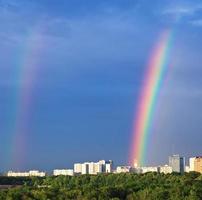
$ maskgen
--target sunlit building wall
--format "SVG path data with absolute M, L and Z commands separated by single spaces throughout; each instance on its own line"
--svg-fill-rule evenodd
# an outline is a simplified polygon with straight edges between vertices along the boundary
M 127 173 L 131 172 L 132 168 L 131 166 L 118 166 L 116 169 L 116 173 Z
M 74 171 L 71 169 L 56 169 L 53 171 L 53 175 L 56 176 L 61 176 L 59 175 L 68 176 L 73 176 L 74 175 Z
M 75 163 L 74 166 L 74 173 L 78 173 L 78 174 L 82 172 L 82 164 L 80 163 Z
M 46 173 L 44 172 L 40 172 L 37 170 L 32 170 L 28 172 L 17 172 L 9 171 L 7 174 L 7 176 L 12 177 L 29 177 L 33 176 L 38 177 L 42 177 L 46 176 Z
M 83 174 L 89 174 L 89 163 L 85 162 L 87 163 L 83 163 L 82 165 L 82 169 L 81 174 L 85 175 Z
M 142 173 L 153 172 L 159 172 L 159 167 L 141 167 L 142 171 Z
M 167 174 L 172 173 L 172 167 L 171 167 L 167 165 L 163 165 L 165 166 L 160 166 L 159 169 L 160 173 L 162 173 Z
M 202 157 L 193 157 L 195 158 L 190 158 L 190 171 L 193 171 L 197 172 L 202 173 Z

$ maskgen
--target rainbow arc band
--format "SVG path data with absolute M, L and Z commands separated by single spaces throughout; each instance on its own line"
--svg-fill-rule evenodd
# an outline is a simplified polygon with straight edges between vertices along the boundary
M 133 166 L 142 166 L 145 162 L 148 138 L 149 134 L 150 134 L 153 122 L 153 117 L 155 112 L 159 94 L 160 90 L 161 90 L 162 84 L 165 78 L 165 75 L 169 67 L 169 63 L 170 51 L 172 43 L 172 39 L 173 31 L 171 30 L 167 30 L 162 33 L 160 38 L 157 44 L 153 50 L 150 58 L 148 64 L 144 77 L 143 86 L 139 97 L 137 111 L 135 114 L 134 123 L 132 143 L 130 151 L 129 163 Z
M 18 168 L 23 165 L 23 161 L 26 156 L 26 150 L 27 150 L 26 146 L 28 142 L 28 138 L 30 134 L 29 127 L 31 123 L 31 118 L 33 110 L 34 94 L 34 85 L 36 81 L 37 77 L 38 64 L 40 59 L 40 55 L 43 50 L 45 43 L 42 36 L 43 30 L 43 24 L 38 23 L 33 25 L 32 29 L 28 32 L 26 36 L 20 45 L 21 50 L 20 53 L 20 57 L 16 62 L 16 69 L 15 74 L 17 82 L 16 87 L 14 93 L 14 97 L 15 101 L 13 110 L 14 110 L 11 133 L 12 135 L 11 148 L 9 153 L 11 158 L 11 165 Z

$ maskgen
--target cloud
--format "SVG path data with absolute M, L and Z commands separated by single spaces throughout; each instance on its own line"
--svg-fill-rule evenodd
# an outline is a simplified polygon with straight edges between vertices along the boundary
M 7 8 L 8 9 L 13 7 L 17 7 L 18 5 L 16 1 L 11 0 L 5 1 L 6 0 L 1 0 L 0 3 L 0 7 L 3 8 Z
M 199 20 L 194 20 L 190 21 L 191 24 L 195 26 L 202 26 L 202 19 L 197 19 Z
M 202 10 L 202 3 L 198 3 L 192 4 L 193 3 L 188 3 L 182 2 L 184 3 L 176 3 L 171 5 L 167 5 L 163 10 L 162 12 L 161 10 L 161 15 L 164 17 L 169 17 L 170 20 L 171 18 L 173 22 L 177 23 L 182 22 L 188 23 L 191 21 L 189 20 L 195 18 L 193 19 L 197 20 L 199 16 L 198 15 Z M 193 25 L 195 25 L 194 22 Z
M 184 3 L 186 2 L 180 3 L 176 3 L 175 1 L 175 4 L 170 5 L 166 8 L 164 9 L 163 14 L 169 14 L 186 15 L 192 15 L 196 13 L 197 11 L 202 10 L 202 3 Z
M 173 7 L 175 8 L 170 8 L 163 11 L 163 14 L 167 14 L 182 15 L 190 15 L 194 13 L 195 11 L 195 10 L 191 8 L 181 7 Z

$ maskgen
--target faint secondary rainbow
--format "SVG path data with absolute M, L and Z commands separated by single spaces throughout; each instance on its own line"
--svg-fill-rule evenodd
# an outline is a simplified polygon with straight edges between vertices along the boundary
M 151 131 L 153 123 L 153 118 L 158 99 L 159 93 L 161 89 L 162 84 L 165 78 L 165 74 L 169 67 L 169 63 L 170 51 L 172 43 L 172 39 L 173 31 L 171 30 L 165 30 L 161 35 L 151 54 L 146 71 L 144 77 L 143 84 L 139 98 L 137 108 L 135 115 L 134 122 L 133 135 L 129 161 L 131 165 L 135 166 L 141 166 L 145 164 L 145 160 L 147 147 L 148 137 Z
M 23 165 L 23 162 L 26 156 L 28 141 L 27 141 L 30 136 L 30 132 L 31 120 L 33 111 L 34 91 L 34 86 L 36 79 L 36 74 L 37 76 L 36 70 L 38 69 L 37 65 L 40 58 L 40 52 L 44 46 L 41 35 L 42 28 L 41 23 L 33 26 L 30 30 L 27 35 L 25 35 L 21 42 L 19 46 L 20 51 L 17 54 L 17 56 L 15 75 L 16 84 L 14 92 L 13 115 L 11 135 L 12 135 L 11 142 L 10 157 L 11 155 L 11 163 L 12 167 L 19 168 Z

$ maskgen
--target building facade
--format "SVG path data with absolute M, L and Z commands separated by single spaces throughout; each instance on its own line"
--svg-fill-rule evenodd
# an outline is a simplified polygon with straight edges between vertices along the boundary
M 75 163 L 74 166 L 74 173 L 79 174 L 81 174 L 82 170 L 82 164 L 80 163 Z
M 82 175 L 87 174 L 89 174 L 89 163 L 86 162 L 82 164 L 82 167 L 81 170 L 82 168 L 81 173 Z
M 195 169 L 194 165 L 195 159 L 197 157 L 193 157 L 189 159 L 189 163 L 190 171 L 194 171 L 195 170 L 194 167 Z
M 40 172 L 37 170 L 32 170 L 28 172 L 17 172 L 9 171 L 7 174 L 8 177 L 42 177 L 46 176 L 46 173 L 44 172 Z
M 90 174 L 95 175 L 101 173 L 112 173 L 113 162 L 111 160 L 107 161 L 103 160 L 101 160 L 97 162 L 92 162 L 78 163 L 74 164 L 74 173 L 77 174 Z
M 53 171 L 53 175 L 56 176 L 61 176 L 59 175 L 68 176 L 73 176 L 74 175 L 74 171 L 71 169 L 56 169 Z
M 153 172 L 159 172 L 159 167 L 141 167 L 142 173 Z
M 118 166 L 116 169 L 116 173 L 128 173 L 132 171 L 132 167 L 130 166 Z
M 105 166 L 107 167 L 105 169 L 106 173 L 112 173 L 113 171 L 113 164 L 112 160 L 108 160 L 110 161 L 106 162 Z
M 185 172 L 188 173 L 190 172 L 190 167 L 189 166 L 185 166 Z
M 160 166 L 159 168 L 159 172 L 162 173 L 167 174 L 172 173 L 172 167 L 171 167 L 167 165 L 163 165 L 165 166 Z
M 169 166 L 172 167 L 172 171 L 174 172 L 183 173 L 185 170 L 185 159 L 184 157 L 180 157 L 180 155 L 172 155 L 174 156 L 170 156 L 169 159 Z
M 190 160 L 190 171 L 194 171 L 197 172 L 202 173 L 202 156 L 198 157 L 190 158 L 189 162 Z

